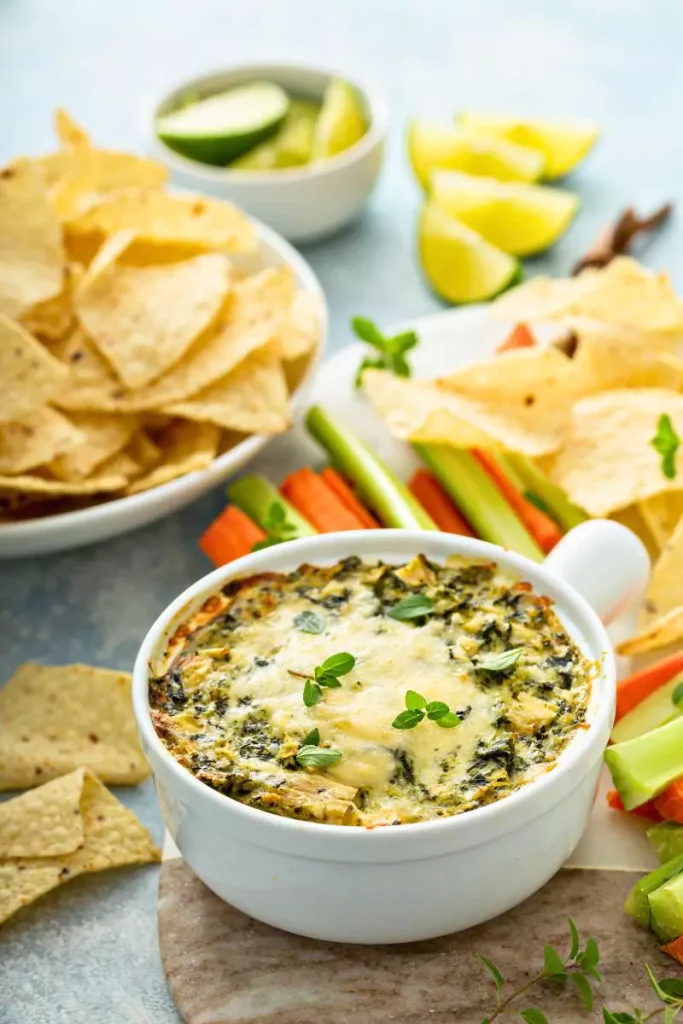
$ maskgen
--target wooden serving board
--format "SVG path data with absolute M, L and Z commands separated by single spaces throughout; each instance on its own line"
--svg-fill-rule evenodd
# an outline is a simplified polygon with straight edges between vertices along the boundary
M 497 963 L 511 989 L 524 984 L 542 965 L 542 945 L 551 942 L 561 951 L 568 947 L 567 915 L 574 917 L 583 940 L 592 934 L 598 942 L 604 979 L 597 992 L 594 1016 L 585 1013 L 576 992 L 548 983 L 519 1004 L 520 1009 L 531 1004 L 545 1010 L 554 1024 L 578 1024 L 583 1020 L 601 1020 L 599 1009 L 604 1002 L 613 1010 L 657 1005 L 646 978 L 646 961 L 658 977 L 676 975 L 675 964 L 658 950 L 654 937 L 627 918 L 622 909 L 626 893 L 642 872 L 595 870 L 561 870 L 542 890 L 510 912 L 486 924 L 452 936 L 414 944 L 371 947 L 325 943 L 295 936 L 256 922 L 212 894 L 179 857 L 162 863 L 158 908 L 161 957 L 170 991 L 187 1024 L 455 1024 L 477 1024 L 492 1011 L 496 1001 L 493 983 L 475 956 L 480 951 Z

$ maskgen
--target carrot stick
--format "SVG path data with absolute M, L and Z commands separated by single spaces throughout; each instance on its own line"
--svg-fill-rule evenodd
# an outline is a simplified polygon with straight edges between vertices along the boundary
M 413 475 L 408 485 L 410 491 L 435 522 L 439 530 L 464 536 L 475 537 L 474 532 L 434 476 L 424 469 L 417 469 Z
M 653 802 L 656 809 L 665 820 L 677 823 L 683 825 L 683 777 L 669 784 L 666 788 Z
M 265 539 L 266 535 L 248 516 L 235 506 L 228 505 L 210 525 L 200 538 L 199 547 L 217 568 L 251 552 L 256 543 Z
M 281 493 L 320 533 L 357 530 L 364 528 L 364 523 L 340 501 L 335 492 L 310 467 L 303 467 L 289 475 L 280 487 Z
M 481 449 L 472 449 L 472 454 L 496 485 L 504 497 L 522 521 L 524 525 L 546 555 L 558 543 L 562 536 L 560 529 L 553 520 L 524 497 L 502 469 L 493 455 Z
M 656 802 L 649 801 L 643 804 L 627 813 L 635 814 L 653 821 L 658 822 L 662 822 L 662 816 L 656 808 Z M 626 809 L 617 790 L 615 789 L 609 791 L 607 795 L 607 803 L 610 808 L 616 810 L 625 811 Z
M 380 523 L 362 504 L 344 478 L 332 467 L 325 467 L 320 474 L 322 479 L 335 493 L 344 506 L 360 519 L 365 528 L 374 529 L 380 528 Z
M 508 336 L 495 350 L 497 354 L 529 347 L 535 347 L 536 341 L 529 327 L 524 323 L 520 323 L 516 325 Z
M 683 936 L 682 936 L 666 944 L 661 946 L 661 951 L 670 956 L 680 964 L 683 965 Z
M 661 686 L 670 681 L 674 676 L 683 671 L 683 650 L 670 656 L 655 664 L 649 666 L 618 682 L 616 698 L 616 722 L 637 705 Z

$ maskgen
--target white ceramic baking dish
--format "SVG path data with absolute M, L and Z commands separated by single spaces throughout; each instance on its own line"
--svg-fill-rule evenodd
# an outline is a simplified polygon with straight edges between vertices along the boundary
M 500 914 L 535 892 L 558 870 L 578 842 L 587 823 L 614 714 L 616 665 L 603 623 L 617 614 L 645 587 L 650 563 L 641 542 L 622 525 L 596 520 L 577 527 L 560 542 L 543 566 L 487 543 L 449 534 L 395 530 L 353 532 L 323 535 L 266 549 L 215 571 L 186 590 L 155 622 L 141 647 L 134 670 L 134 706 L 143 747 L 154 774 L 165 823 L 187 863 L 216 894 L 257 919 L 291 932 L 326 940 L 372 944 L 421 940 L 464 929 Z M 204 785 L 178 764 L 156 735 L 148 711 L 148 681 L 167 640 L 181 621 L 210 594 L 234 577 L 265 570 L 290 571 L 305 562 L 331 564 L 352 553 L 368 560 L 405 561 L 419 552 L 438 562 L 455 553 L 494 560 L 550 598 L 566 627 L 587 656 L 598 664 L 587 715 L 588 728 L 578 730 L 552 770 L 496 803 L 451 818 L 372 830 L 291 820 L 248 807 Z

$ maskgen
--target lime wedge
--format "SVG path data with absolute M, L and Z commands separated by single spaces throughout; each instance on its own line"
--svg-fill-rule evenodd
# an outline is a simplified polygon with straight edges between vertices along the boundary
M 558 189 L 519 183 L 504 183 L 491 178 L 482 178 L 452 171 L 438 170 L 431 173 L 430 197 L 446 211 L 480 234 L 487 241 L 512 254 L 522 257 L 538 252 L 552 245 L 566 230 L 577 211 L 579 203 L 577 195 Z
M 254 82 L 185 106 L 167 115 L 157 118 L 156 129 L 158 135 L 169 147 L 186 156 L 204 163 L 223 166 L 275 133 L 283 122 L 288 112 L 290 103 L 286 93 L 277 85 L 267 82 Z
M 598 137 L 598 130 L 595 124 L 589 122 L 573 121 L 524 120 L 469 111 L 461 114 L 459 124 L 466 129 L 484 136 L 499 138 L 520 145 L 535 148 L 542 152 L 546 161 L 544 176 L 549 181 L 568 173 L 584 158 Z
M 275 136 L 261 143 L 231 162 L 230 169 L 249 170 L 266 170 L 283 169 L 301 166 L 309 162 L 311 157 L 315 125 L 320 109 L 319 105 L 311 101 L 291 98 L 289 113 Z
M 440 297 L 457 304 L 484 301 L 494 297 L 519 279 L 520 267 L 518 260 L 485 241 L 479 234 L 452 216 L 434 202 L 428 200 L 422 209 L 419 226 L 419 251 L 423 269 L 433 289 Z
M 426 187 L 432 170 L 439 168 L 458 170 L 475 175 L 484 175 L 504 181 L 520 181 L 533 182 L 540 178 L 544 165 L 544 157 L 536 150 L 519 146 L 504 140 L 482 137 L 459 127 L 442 123 L 417 120 L 410 125 L 408 137 L 409 154 L 414 171 L 420 182 Z
M 346 81 L 339 79 L 332 79 L 325 90 L 322 107 L 316 126 L 313 144 L 312 160 L 316 161 L 331 157 L 351 147 L 365 135 L 368 127 L 364 111 L 356 90 Z

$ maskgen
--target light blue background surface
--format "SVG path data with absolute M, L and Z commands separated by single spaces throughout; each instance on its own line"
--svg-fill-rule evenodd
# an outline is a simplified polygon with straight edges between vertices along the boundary
M 560 244 L 526 270 L 565 273 L 605 223 L 631 202 L 645 211 L 665 199 L 682 199 L 683 8 L 675 0 L 367 0 L 91 0 L 0 0 L 0 164 L 19 154 L 42 152 L 51 146 L 51 110 L 63 104 L 103 145 L 145 149 L 147 109 L 172 82 L 206 69 L 249 59 L 299 59 L 342 69 L 385 91 L 391 108 L 392 128 L 383 177 L 364 219 L 335 238 L 303 250 L 321 277 L 332 310 L 332 350 L 348 341 L 347 319 L 358 312 L 387 324 L 441 308 L 422 282 L 415 260 L 415 220 L 419 197 L 404 160 L 406 119 L 419 112 L 447 116 L 460 105 L 550 116 L 577 115 L 595 118 L 605 130 L 600 146 L 568 184 L 582 196 L 581 216 Z M 156 868 L 79 879 L 18 916 L 0 931 L 0 1024 L 155 1024 L 179 1020 L 165 988 L 156 941 Z M 224 501 L 218 492 L 168 520 L 114 541 L 55 557 L 0 564 L 0 644 L 3 678 L 27 658 L 55 664 L 78 660 L 129 669 L 142 635 L 170 599 L 208 569 L 195 540 Z M 683 253 L 674 221 L 644 252 L 645 262 L 669 269 L 678 288 L 683 287 Z M 161 827 L 151 782 L 119 794 L 161 838 Z

